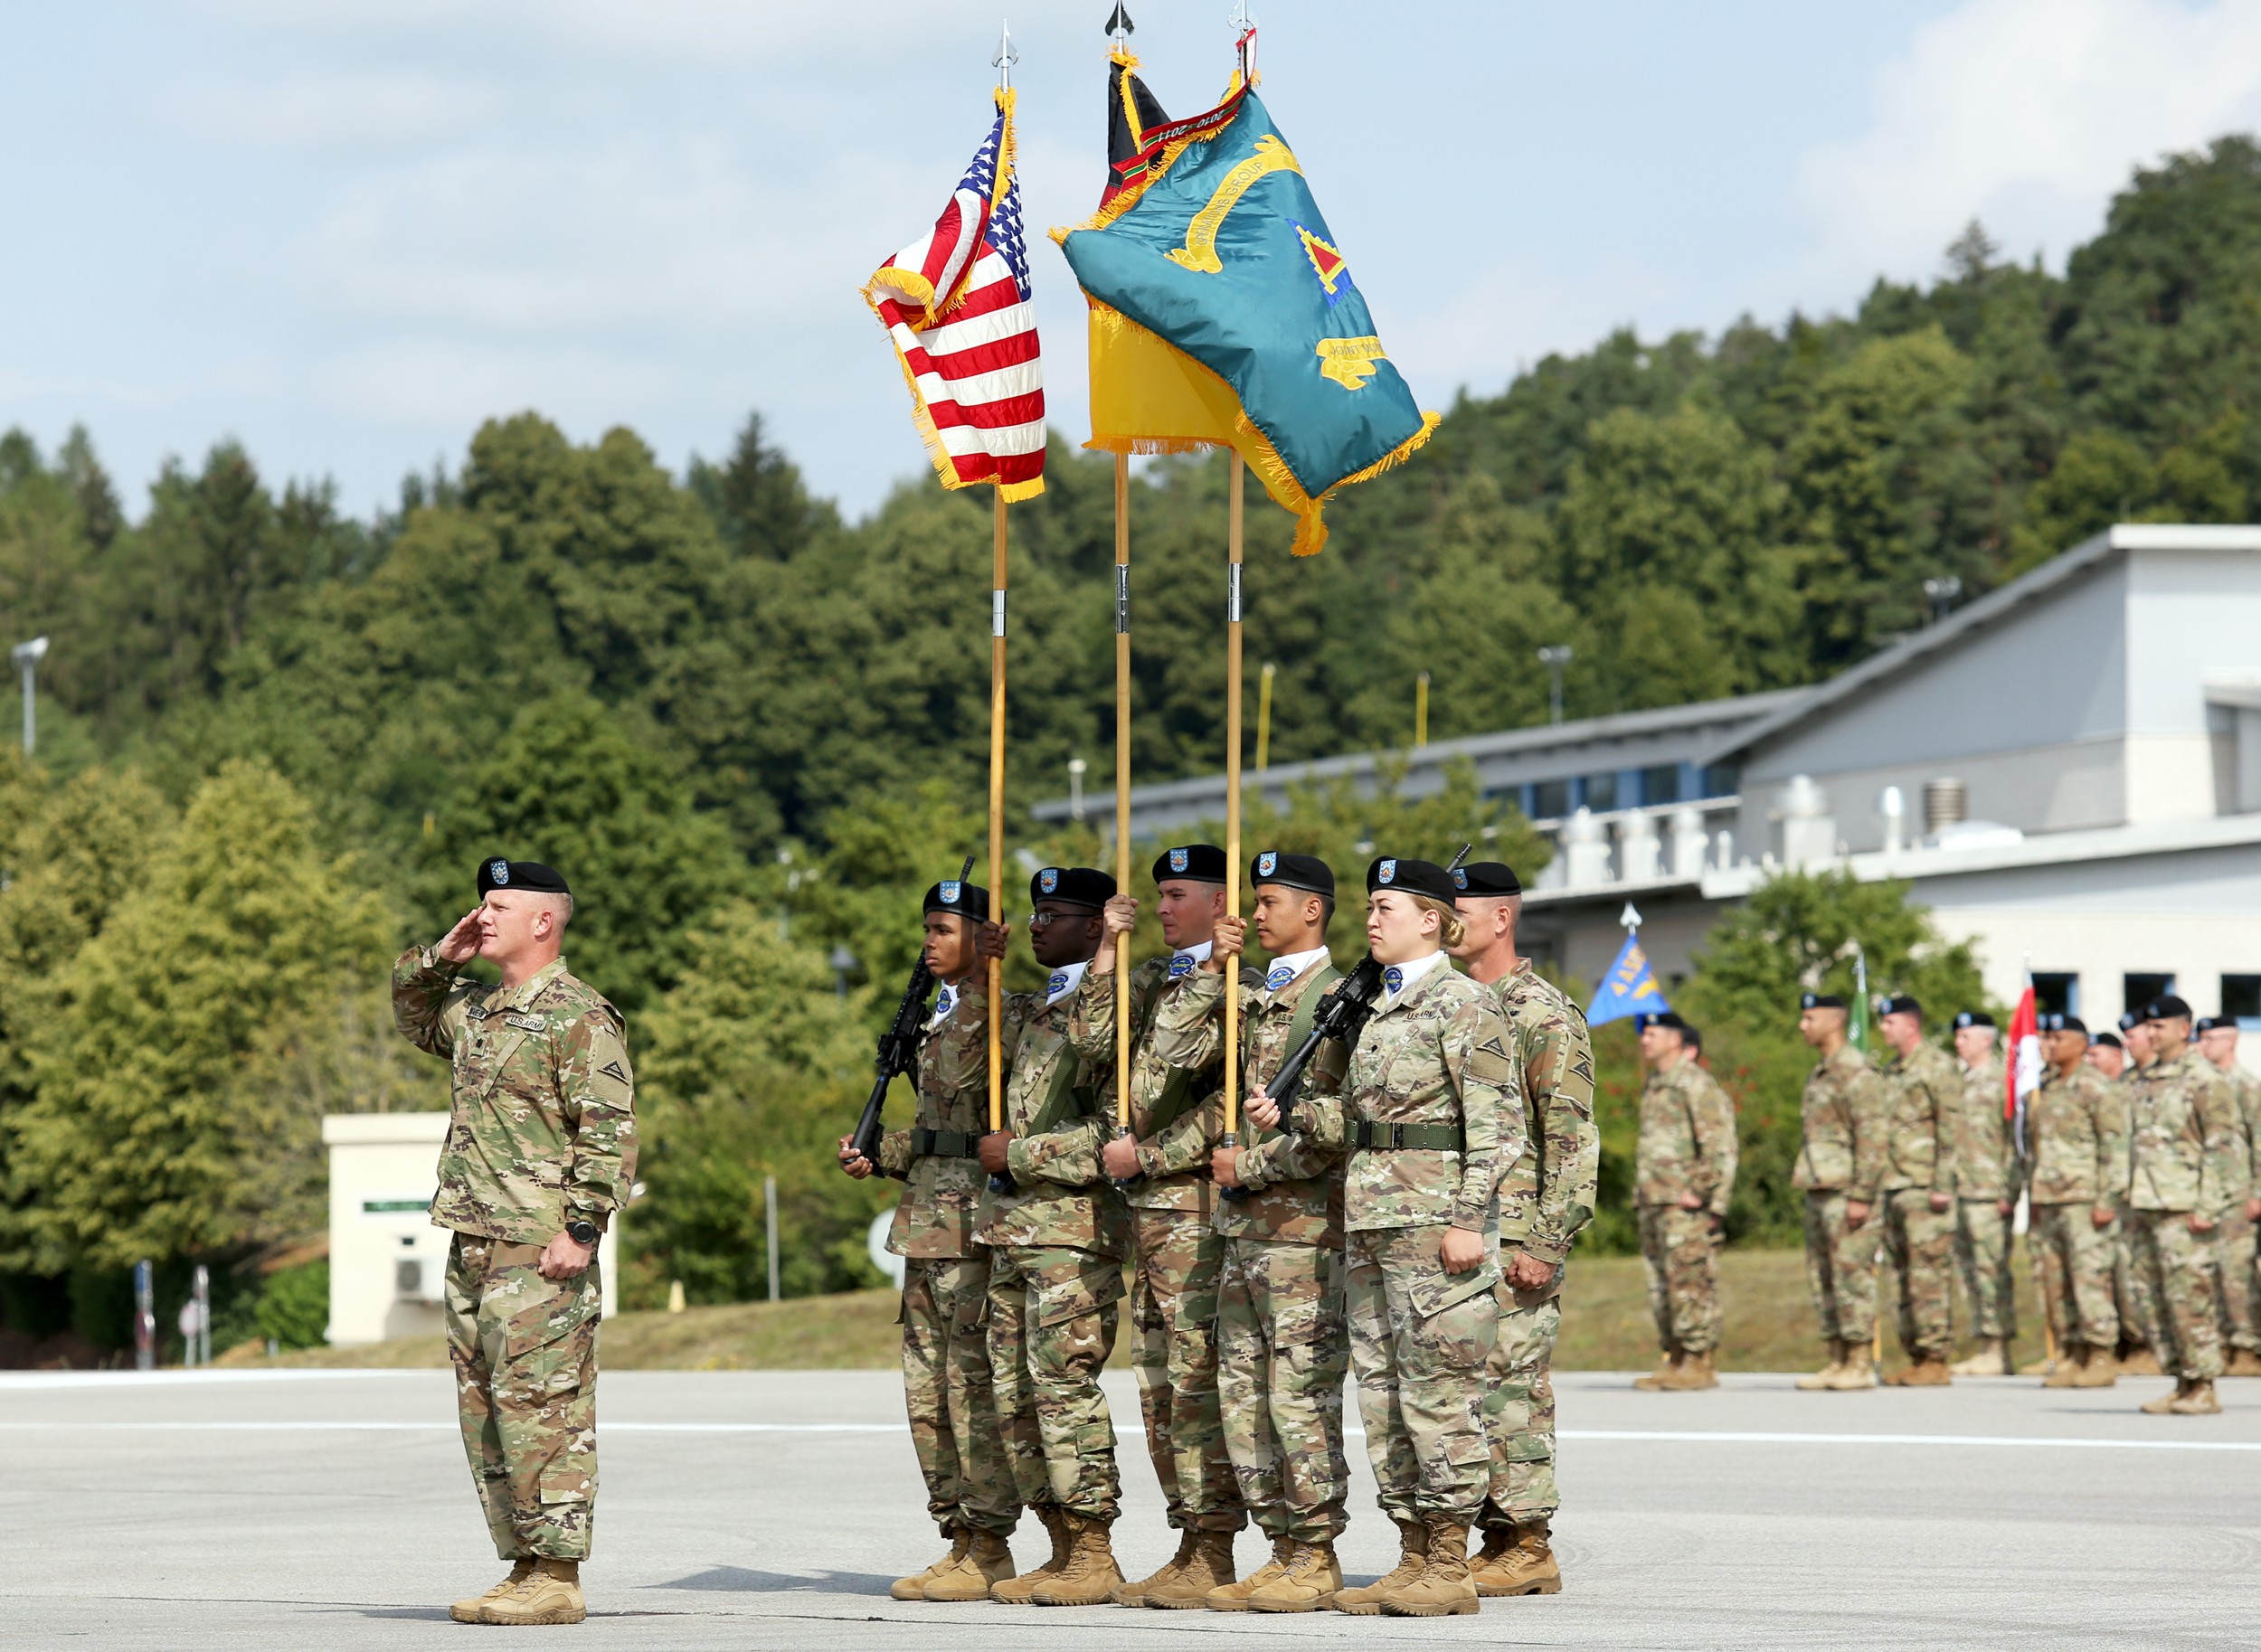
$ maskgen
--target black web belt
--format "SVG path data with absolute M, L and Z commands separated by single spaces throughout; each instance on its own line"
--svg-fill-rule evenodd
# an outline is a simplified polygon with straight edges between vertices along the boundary
M 1436 1124 L 1414 1124 L 1360 1121 L 1349 1126 L 1349 1146 L 1358 1149 L 1394 1150 L 1406 1149 L 1465 1151 L 1463 1134 L 1459 1126 Z
M 934 1156 L 968 1159 L 977 1158 L 979 1137 L 971 1133 L 951 1130 L 935 1130 L 914 1127 L 910 1132 L 910 1151 L 913 1157 Z

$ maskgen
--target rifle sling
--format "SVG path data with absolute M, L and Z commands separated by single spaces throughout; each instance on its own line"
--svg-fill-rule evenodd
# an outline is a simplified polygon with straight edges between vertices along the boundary
M 1310 1039 L 1320 1004 L 1329 986 L 1344 977 L 1331 962 L 1320 966 L 1314 978 L 1307 984 L 1294 1011 L 1284 1048 L 1290 1057 Z M 1282 1132 L 1260 1130 L 1252 1126 L 1243 1131 L 1249 1147 Z M 1310 1066 L 1307 1062 L 1298 1081 L 1308 1088 Z M 1311 1058 L 1312 1062 L 1320 1059 L 1316 1051 Z

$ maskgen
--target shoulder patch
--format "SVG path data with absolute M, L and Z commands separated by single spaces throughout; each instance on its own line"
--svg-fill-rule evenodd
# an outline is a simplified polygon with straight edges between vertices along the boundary
M 629 1076 L 617 1060 L 609 1062 L 598 1071 L 600 1076 L 606 1077 L 622 1084 L 627 1084 L 630 1081 Z
M 1477 1047 L 1478 1053 L 1490 1054 L 1504 1061 L 1511 1059 L 1509 1052 L 1495 1035 Z

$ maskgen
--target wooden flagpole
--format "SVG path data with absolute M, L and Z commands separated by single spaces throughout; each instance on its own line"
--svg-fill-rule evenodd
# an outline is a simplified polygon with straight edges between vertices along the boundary
M 1228 448 L 1228 591 L 1226 660 L 1226 915 L 1238 918 L 1242 852 L 1242 752 L 1243 602 L 1242 592 L 1244 464 L 1238 452 Z M 1238 1040 L 1240 958 L 1236 953 L 1225 960 L 1224 1008 L 1224 1146 L 1237 1146 L 1240 1060 Z
M 1119 892 L 1128 892 L 1130 885 L 1130 669 L 1129 570 L 1130 552 L 1128 454 L 1118 453 L 1114 458 L 1116 713 L 1116 875 Z M 1130 1135 L 1130 1024 L 1129 946 L 1130 936 L 1120 937 L 1114 957 L 1118 1078 L 1118 1136 Z
M 988 873 L 993 920 L 1003 920 L 1003 834 L 1006 716 L 1006 653 L 1008 570 L 1008 505 L 1001 482 L 993 488 L 992 675 L 990 717 Z M 987 959 L 987 1036 L 989 1129 L 993 1134 L 1002 1130 L 1001 959 Z

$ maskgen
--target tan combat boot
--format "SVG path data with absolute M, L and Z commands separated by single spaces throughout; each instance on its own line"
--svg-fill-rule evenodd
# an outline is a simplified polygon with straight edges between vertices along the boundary
M 2118 1355 L 2116 1364 L 2119 1374 L 2133 1376 L 2159 1376 L 2167 1374 L 2148 1345 L 2141 1342 L 2124 1344 Z
M 2083 1388 L 2108 1388 L 2115 1385 L 2118 1373 L 2117 1363 L 2112 1349 L 2097 1345 L 2085 1345 L 2085 1357 L 2078 1368 L 2074 1386 Z
M 1056 1505 L 1039 1506 L 1034 1509 L 1053 1543 L 1049 1558 L 1042 1565 L 992 1584 L 989 1599 L 999 1603 L 1020 1605 L 1030 1604 L 1035 1587 L 1058 1574 L 1065 1567 L 1070 1547 L 1070 1537 L 1064 1514 Z
M 1163 1610 L 1183 1610 L 1205 1608 L 1211 1591 L 1235 1583 L 1234 1532 L 1201 1531 L 1194 1533 L 1190 1554 L 1171 1576 L 1158 1583 L 1150 1580 L 1142 1588 L 1144 1606 Z
M 1683 1354 L 1677 1369 L 1663 1385 L 1667 1390 L 1676 1392 L 1698 1392 L 1719 1387 L 1713 1355 L 1709 1350 Z
M 1300 1543 L 1284 1575 L 1267 1582 L 1251 1593 L 1248 1603 L 1251 1610 L 1266 1612 L 1301 1613 L 1330 1608 L 1342 1588 L 1342 1573 L 1332 1543 Z
M 2170 1403 L 2169 1411 L 2177 1415 L 2219 1415 L 2221 1409 L 2212 1379 L 2197 1379 L 2190 1382 L 2183 1392 L 2178 1393 Z
M 1211 1590 L 1205 1603 L 1209 1610 L 1222 1611 L 1244 1611 L 1249 1610 L 1249 1598 L 1257 1590 L 1284 1575 L 1299 1546 L 1294 1539 L 1283 1535 L 1272 1538 L 1272 1557 L 1246 1578 Z
M 1951 1375 L 1995 1376 L 2015 1374 L 2007 1339 L 2000 1337 L 1983 1337 L 1970 1355 L 1949 1367 Z
M 1837 1377 L 1843 1370 L 1848 1355 L 1848 1345 L 1840 1339 L 1831 1338 L 1827 1341 L 1827 1362 L 1821 1369 L 1797 1379 L 1794 1386 L 1802 1391 L 1823 1391 L 1832 1387 Z
M 1002 1534 L 976 1531 L 957 1567 L 928 1580 L 922 1598 L 928 1602 L 954 1603 L 989 1600 L 995 1584 L 1015 1578 L 1015 1568 L 1008 1541 Z
M 2189 1379 L 2178 1378 L 2173 1390 L 2143 1404 L 2140 1409 L 2144 1414 L 2158 1415 L 2172 1414 L 2177 1403 L 2188 1394 L 2192 1385 Z
M 1115 1591 L 1112 1603 L 1120 1606 L 1135 1608 L 1145 1605 L 1144 1596 L 1147 1590 L 1168 1584 L 1192 1559 L 1197 1534 L 1193 1529 L 1181 1530 L 1178 1548 L 1169 1560 L 1148 1577 L 1133 1581 L 1125 1581 Z
M 535 1561 L 527 1576 L 508 1591 L 487 1602 L 481 1610 L 479 1620 L 482 1624 L 516 1626 L 580 1624 L 586 1618 L 585 1606 L 578 1581 L 579 1561 L 542 1558 Z
M 1950 1385 L 1953 1380 L 1950 1368 L 1943 1355 L 1931 1354 L 1918 1355 L 1914 1362 L 1887 1380 L 1890 1386 L 1938 1386 Z
M 1823 1386 L 1834 1392 L 1872 1389 L 1878 1385 L 1870 1344 L 1844 1344 L 1846 1351 L 1845 1358 Z
M 1671 1379 L 1679 1368 L 1685 1356 L 1678 1349 L 1667 1349 L 1662 1353 L 1657 1371 L 1634 1380 L 1632 1387 L 1639 1392 L 1659 1392 L 1668 1390 L 1671 1385 Z
M 1381 1597 L 1381 1609 L 1387 1615 L 1426 1617 L 1477 1613 L 1481 1607 L 1467 1559 L 1468 1526 L 1452 1516 L 1431 1516 L 1427 1522 L 1429 1552 L 1420 1576 Z
M 2088 1353 L 2086 1344 L 2069 1341 L 2060 1346 L 2057 1358 L 2040 1384 L 2044 1389 L 2065 1389 L 2081 1387 Z
M 1419 1522 L 1400 1520 L 1396 1523 L 1401 1539 L 1401 1555 L 1395 1568 L 1369 1585 L 1338 1591 L 1333 1610 L 1349 1615 L 1380 1615 L 1382 1596 L 1414 1580 L 1425 1570 L 1429 1536 L 1426 1525 Z
M 964 1528 L 953 1526 L 946 1534 L 951 1537 L 951 1547 L 947 1553 L 919 1573 L 896 1580 L 890 1588 L 891 1599 L 901 1601 L 914 1601 L 923 1599 L 925 1586 L 942 1574 L 955 1571 L 964 1560 L 971 1540 Z
M 1522 1523 L 1512 1534 L 1513 1541 L 1495 1555 L 1490 1555 L 1491 1544 L 1488 1537 L 1484 1553 L 1471 1558 L 1471 1577 L 1480 1596 L 1495 1597 L 1559 1593 L 1562 1586 L 1559 1565 L 1549 1545 L 1550 1527 L 1547 1520 Z
M 1109 1602 L 1124 1581 L 1110 1544 L 1109 1523 L 1072 1512 L 1065 1513 L 1071 1544 L 1065 1565 L 1055 1575 L 1036 1585 L 1030 1599 L 1038 1606 L 1093 1606 Z
M 458 1623 L 475 1624 L 481 1621 L 480 1612 L 485 1605 L 512 1590 L 530 1573 L 535 1562 L 529 1557 L 512 1561 L 510 1572 L 505 1579 L 479 1596 L 453 1603 L 449 1609 L 449 1618 Z
M 2240 1347 L 2233 1351 L 2224 1374 L 2232 1377 L 2249 1377 L 2261 1376 L 2261 1355 L 2252 1350 Z

